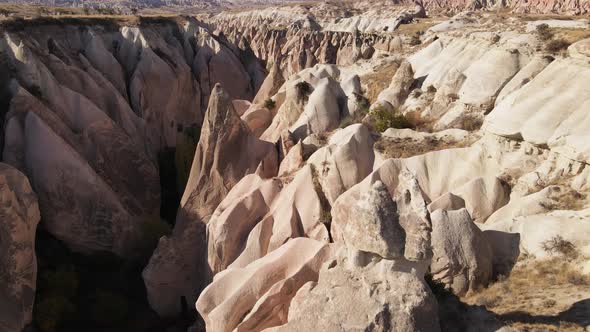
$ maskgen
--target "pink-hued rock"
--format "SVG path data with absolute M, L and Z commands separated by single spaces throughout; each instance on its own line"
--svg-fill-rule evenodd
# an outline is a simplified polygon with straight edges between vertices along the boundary
M 265 256 L 243 267 L 231 268 L 218 274 L 213 281 L 201 294 L 196 304 L 197 309 L 205 321 L 208 331 L 215 332 L 242 331 L 261 331 L 267 328 L 285 324 L 291 300 L 301 286 L 310 281 L 317 281 L 319 271 L 323 263 L 330 259 L 333 255 L 333 246 L 325 243 L 305 238 L 298 238 L 290 240 Z
M 236 185 L 219 205 L 213 214 L 207 226 L 208 230 L 208 259 L 210 267 L 213 273 L 220 272 L 236 259 L 241 252 L 249 234 L 257 223 L 268 213 L 271 205 L 282 189 L 282 182 L 277 179 L 265 179 L 256 174 L 251 174 L 246 176 Z
M 214 211 L 234 186 L 245 176 L 255 172 L 262 178 L 268 178 L 276 175 L 278 168 L 277 150 L 273 144 L 262 141 L 255 137 L 235 112 L 229 96 L 218 83 L 213 89 L 190 175 L 178 214 L 175 227 L 170 237 L 163 237 L 143 273 L 150 304 L 161 316 L 173 316 L 180 313 L 180 298 L 184 296 L 190 302 L 195 300 L 199 293 L 209 283 L 211 270 L 207 261 L 207 246 L 206 225 Z
M 243 176 L 256 171 L 257 167 L 262 163 L 263 176 L 268 177 L 276 175 L 278 168 L 278 161 L 277 150 L 273 144 L 257 139 L 239 117 L 235 111 L 229 96 L 218 83 L 212 91 L 208 110 L 206 114 L 190 175 L 181 203 L 181 214 L 194 215 L 204 218 L 210 215 L 229 191 Z
M 250 129 L 255 137 L 260 137 L 264 132 L 268 128 L 272 122 L 273 116 L 273 111 L 268 109 L 265 107 L 257 105 L 253 105 L 240 117 L 246 124 Z
M 35 238 L 37 226 L 40 220 L 40 214 L 37 198 L 31 187 L 27 178 L 20 172 L 14 168 L 5 164 L 0 164 L 0 272 L 0 309 L 0 328 L 4 331 L 20 331 L 32 321 L 32 314 L 36 288 L 37 270 L 37 264 L 35 252 Z
M 321 197 L 315 182 L 316 176 L 312 165 L 307 165 L 297 172 L 294 179 L 285 187 L 274 201 L 268 214 L 260 220 L 250 233 L 240 256 L 231 264 L 229 268 L 243 267 L 255 260 L 264 256 L 269 252 L 279 247 L 288 240 L 292 238 L 303 237 L 311 238 L 321 242 L 329 242 L 329 234 L 325 223 L 329 222 L 327 207 L 323 206 Z

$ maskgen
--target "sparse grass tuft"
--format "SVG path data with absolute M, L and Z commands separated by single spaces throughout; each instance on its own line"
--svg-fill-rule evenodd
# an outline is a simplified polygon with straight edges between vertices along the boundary
M 561 255 L 568 259 L 574 259 L 578 257 L 579 253 L 577 249 L 573 243 L 564 239 L 559 235 L 558 235 L 542 243 L 542 247 L 544 251 L 551 255 Z
M 571 43 L 564 39 L 558 38 L 560 39 L 554 39 L 548 42 L 545 47 L 546 51 L 553 54 L 557 54 L 567 49 L 571 44 Z
M 539 25 L 536 28 L 536 33 L 540 40 L 544 41 L 548 41 L 552 39 L 554 35 L 554 33 L 547 24 L 544 23 Z

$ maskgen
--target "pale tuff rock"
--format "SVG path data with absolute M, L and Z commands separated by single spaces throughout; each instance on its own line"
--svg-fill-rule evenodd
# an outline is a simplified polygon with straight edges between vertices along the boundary
M 307 162 L 314 165 L 318 173 L 319 180 L 323 190 L 329 203 L 333 204 L 338 197 L 347 190 L 359 182 L 371 173 L 374 161 L 373 140 L 369 131 L 363 124 L 355 124 L 343 129 L 336 131 L 330 138 L 327 146 L 321 148 L 312 155 Z
M 510 188 L 495 177 L 490 177 L 486 178 L 477 178 L 452 191 L 453 194 L 463 199 L 466 208 L 474 222 L 484 223 L 488 217 L 503 206 L 507 204 L 510 198 Z
M 400 107 L 408 96 L 410 92 L 410 88 L 414 81 L 414 72 L 410 62 L 404 61 L 397 70 L 391 81 L 391 83 L 389 87 L 381 92 L 378 97 L 378 101 L 384 101 L 388 103 L 396 109 Z
M 484 230 L 484 234 L 496 232 L 517 234 L 521 237 L 518 243 L 518 249 L 521 255 L 524 254 L 538 258 L 546 258 L 550 256 L 550 253 L 543 249 L 543 243 L 559 235 L 563 239 L 572 243 L 582 256 L 586 256 L 590 255 L 590 244 L 587 235 L 590 230 L 590 223 L 588 223 L 589 211 L 585 210 L 582 211 L 555 211 L 553 212 L 507 219 L 490 224 L 480 225 L 481 229 Z M 501 252 L 493 252 L 497 259 L 502 259 Z M 500 247 L 491 241 L 493 248 Z
M 252 103 L 255 104 L 261 104 L 276 94 L 284 83 L 285 79 L 281 73 L 278 58 L 273 64 L 266 78 L 262 84 Z
M 27 178 L 20 172 L 14 168 L 5 164 L 0 164 L 0 272 L 0 324 L 0 331 L 19 331 L 32 322 L 32 314 L 36 288 L 37 272 L 37 263 L 35 253 L 35 237 L 37 226 L 40 220 L 39 208 L 37 198 L 31 187 Z
M 271 205 L 282 189 L 282 183 L 277 179 L 263 179 L 257 174 L 251 174 L 246 176 L 236 185 L 219 205 L 213 214 L 207 225 L 208 231 L 208 241 L 209 265 L 214 274 L 227 268 L 238 256 L 241 252 L 249 234 L 257 223 L 269 212 Z
M 188 183 L 181 202 L 181 210 L 188 215 L 196 215 L 202 218 L 209 216 L 234 185 L 245 175 L 254 172 L 261 162 L 263 166 L 263 172 L 266 177 L 276 174 L 278 170 L 278 156 L 274 145 L 257 139 L 240 119 L 234 109 L 229 96 L 220 85 L 216 85 L 211 94 L 208 111 L 205 117 L 199 143 L 197 147 Z M 248 150 L 248 154 L 241 153 Z
M 348 115 L 347 95 L 343 89 L 342 84 L 350 91 L 350 82 L 346 81 L 341 83 L 336 80 L 340 75 L 339 69 L 332 65 L 316 65 L 293 76 L 285 83 L 273 98 L 277 103 L 278 110 L 267 130 L 261 135 L 261 139 L 271 142 L 276 142 L 287 129 L 292 134 L 296 140 L 303 139 L 312 133 L 320 133 L 336 129 L 340 123 L 341 119 Z
M 344 224 L 341 235 L 345 245 L 348 247 L 367 252 L 374 253 L 384 258 L 391 259 L 403 257 L 405 245 L 406 235 L 405 231 L 399 224 L 399 219 L 396 206 L 383 183 L 377 180 L 368 192 L 364 194 L 361 198 L 352 208 L 348 219 Z
M 404 168 L 399 175 L 399 183 L 394 196 L 398 212 L 400 224 L 405 231 L 406 235 L 404 256 L 408 259 L 414 261 L 423 261 L 428 259 L 432 256 L 431 247 L 431 234 L 432 229 L 430 219 L 429 212 L 427 208 L 427 202 L 420 188 L 417 178 L 408 170 Z
M 485 222 L 491 224 L 505 220 L 510 220 L 518 217 L 539 214 L 549 212 L 548 208 L 557 204 L 558 196 L 564 189 L 557 186 L 550 186 L 540 191 L 523 197 L 513 197 L 509 203 L 494 212 Z
M 511 138 L 521 138 L 533 144 L 548 146 L 551 150 L 578 161 L 585 162 L 589 160 L 586 135 L 587 123 L 586 111 L 590 96 L 585 86 L 587 87 L 590 68 L 574 59 L 554 60 L 530 82 L 517 91 L 505 97 L 487 117 L 484 125 L 486 130 L 495 134 Z M 551 89 L 544 88 L 551 85 Z
M 340 123 L 341 118 L 348 113 L 346 101 L 347 99 L 338 82 L 329 78 L 323 78 L 317 83 L 313 92 L 309 95 L 309 99 L 302 113 L 299 118 L 289 129 L 297 138 L 302 139 L 312 133 L 318 133 L 330 131 L 337 128 Z
M 568 51 L 571 57 L 582 60 L 588 60 L 590 57 L 590 39 L 587 38 L 579 41 L 569 46 Z
M 514 92 L 520 89 L 532 80 L 552 62 L 554 58 L 550 56 L 538 56 L 535 57 L 517 73 L 512 78 L 502 89 L 498 95 L 495 102 L 497 106 L 505 97 Z
M 300 140 L 296 145 L 291 148 L 285 157 L 282 161 L 280 165 L 279 172 L 279 176 L 285 176 L 293 173 L 298 170 L 303 166 L 305 161 L 304 158 L 304 149 L 303 144 Z
M 197 309 L 205 321 L 208 331 L 259 331 L 286 323 L 291 300 L 295 295 L 298 289 L 307 282 L 317 281 L 319 271 L 323 263 L 332 258 L 334 249 L 332 245 L 305 238 L 299 238 L 290 240 L 265 256 L 243 267 L 229 269 L 218 274 L 213 281 L 201 294 L 196 304 Z
M 264 132 L 268 128 L 272 122 L 273 116 L 273 111 L 263 106 L 256 105 L 252 105 L 241 117 L 242 121 L 248 126 L 252 133 L 256 137 L 260 137 Z
M 169 237 L 162 238 L 143 274 L 151 306 L 162 316 L 172 316 L 180 312 L 180 300 L 183 295 L 190 302 L 194 301 L 202 288 L 207 284 L 210 272 L 207 262 L 206 231 L 206 224 L 217 207 L 229 192 L 245 175 L 256 172 L 264 179 L 276 175 L 278 168 L 278 157 L 274 144 L 257 140 L 236 113 L 230 98 L 220 85 L 216 85 L 212 92 L 188 182 L 182 200 L 173 234 Z
M 272 332 L 307 331 L 325 331 L 329 332 L 344 331 L 440 331 L 436 301 L 421 275 L 409 265 L 396 261 L 378 259 L 362 266 L 353 266 L 345 255 L 339 254 L 336 260 L 323 266 L 317 282 L 309 282 L 301 288 L 291 302 L 288 315 L 287 324 L 267 330 Z
M 453 211 L 439 210 L 433 212 L 431 216 L 432 222 L 432 240 L 433 256 L 430 268 L 433 278 L 449 286 L 455 294 L 460 296 L 487 285 L 492 275 L 492 251 L 490 247 L 482 233 L 473 222 L 466 209 Z
M 320 188 L 315 184 L 316 178 L 312 165 L 307 165 L 297 172 L 293 180 L 283 189 L 270 206 L 270 212 L 263 217 L 252 229 L 242 247 L 242 251 L 238 258 L 228 267 L 232 268 L 243 267 L 255 260 L 264 256 L 279 247 L 291 238 L 306 237 L 322 242 L 328 243 L 330 239 L 326 223 L 330 221 L 327 217 L 328 213 L 322 203 Z

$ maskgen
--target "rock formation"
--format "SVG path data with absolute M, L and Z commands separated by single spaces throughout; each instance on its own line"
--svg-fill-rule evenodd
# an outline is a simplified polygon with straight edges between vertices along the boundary
M 39 208 L 36 196 L 31 187 L 27 178 L 20 172 L 14 168 L 5 164 L 0 164 L 1 209 L 0 214 L 0 265 L 2 272 L 0 276 L 0 329 L 4 331 L 19 331 L 32 322 L 33 305 L 35 297 L 37 270 L 37 264 L 35 252 L 35 237 L 37 226 L 40 220 Z

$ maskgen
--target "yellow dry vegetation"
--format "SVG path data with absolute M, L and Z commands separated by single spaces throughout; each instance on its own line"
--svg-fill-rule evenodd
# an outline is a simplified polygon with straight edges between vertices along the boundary
M 465 297 L 463 301 L 472 305 L 480 305 L 492 312 L 503 322 L 520 331 L 584 331 L 584 327 L 590 325 L 590 276 L 582 274 L 575 261 L 571 261 L 561 256 L 543 260 L 536 260 L 526 259 L 518 262 L 508 277 L 500 279 L 485 289 Z

